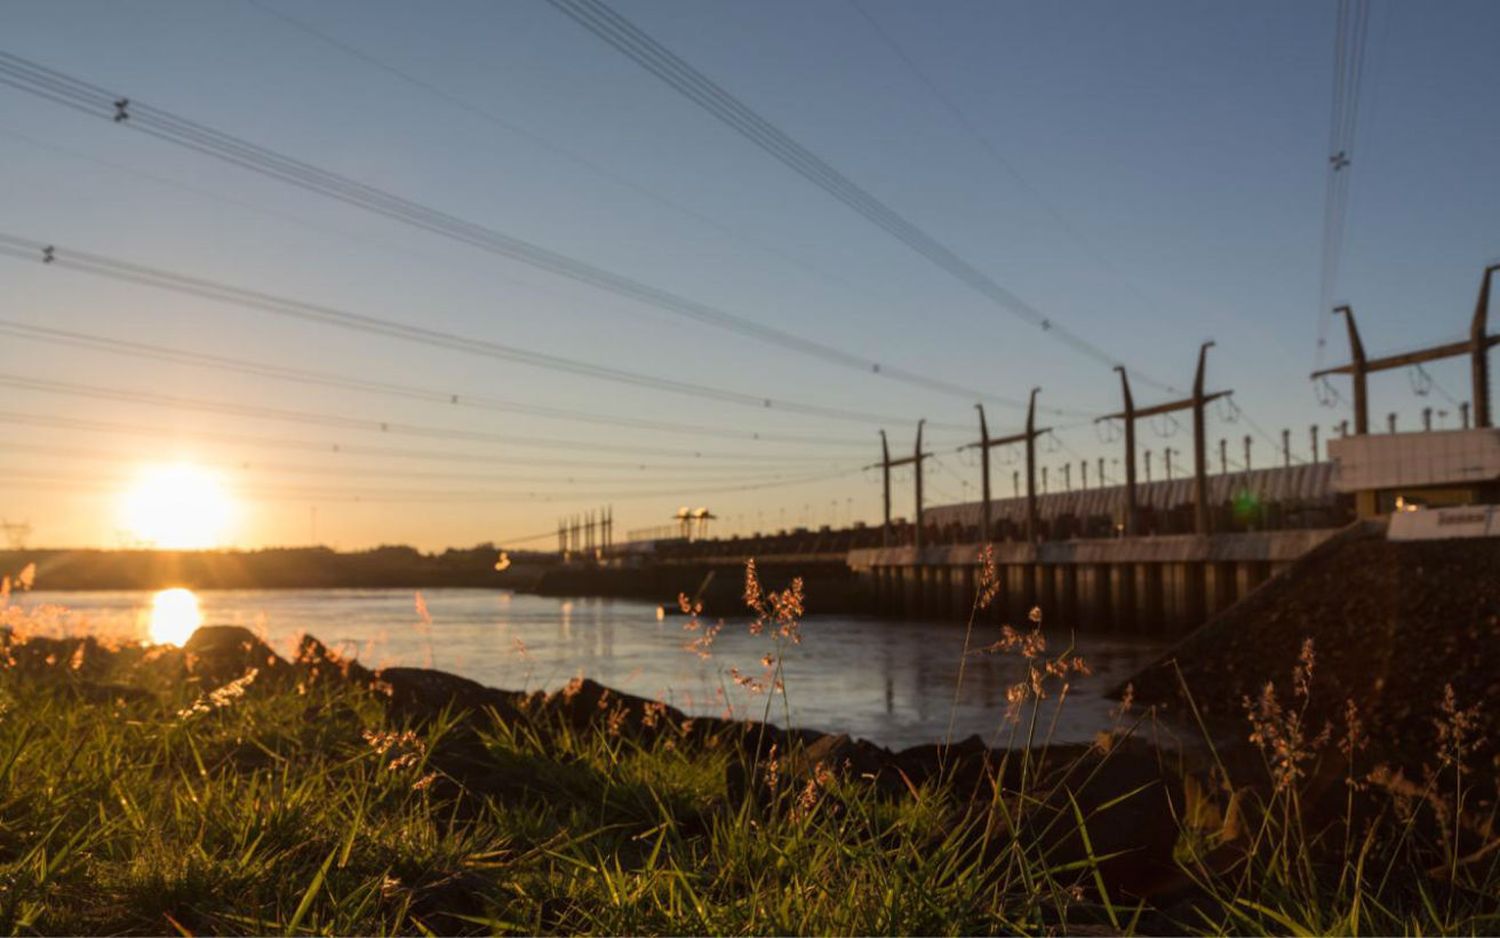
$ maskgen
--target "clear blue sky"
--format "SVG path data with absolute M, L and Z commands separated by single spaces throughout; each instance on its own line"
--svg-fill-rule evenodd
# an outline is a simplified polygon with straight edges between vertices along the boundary
M 1034 306 L 1138 368 L 1187 387 L 1198 343 L 1216 339 L 1209 372 L 1267 432 L 1294 427 L 1294 454 L 1305 458 L 1309 423 L 1327 428 L 1349 414 L 1317 406 L 1307 375 L 1314 362 L 1335 27 L 1334 3 L 1232 3 L 708 2 L 621 2 L 616 9 L 808 148 Z M 1016 397 L 1037 383 L 1049 404 L 1093 414 L 1118 407 L 1118 382 L 1106 367 L 1021 324 L 748 142 L 541 0 L 505 2 L 10 2 L 0 6 L 1 49 L 328 169 L 738 315 L 917 372 Z M 112 487 L 135 461 L 172 456 L 229 464 L 232 485 L 284 495 L 255 505 L 232 540 L 245 545 L 307 542 L 316 503 L 318 540 L 349 547 L 396 541 L 435 547 L 549 531 L 557 516 L 614 500 L 618 531 L 663 522 L 680 504 L 706 505 L 742 528 L 879 518 L 879 480 L 867 472 L 784 488 L 710 494 L 705 489 L 857 466 L 878 456 L 876 425 L 779 414 L 621 386 L 271 317 L 1 258 L 5 319 L 350 375 L 598 413 L 817 437 L 846 446 L 714 440 L 424 404 L 5 339 L 0 373 L 400 422 L 657 449 L 757 455 L 757 460 L 598 453 L 586 459 L 673 464 L 667 474 L 627 467 L 518 466 L 267 451 L 200 437 L 206 431 L 564 461 L 576 452 L 401 438 L 7 389 L 2 411 L 177 428 L 175 440 L 5 424 L 5 438 L 37 449 L 0 455 L 0 471 L 31 481 L 8 484 L 3 515 L 30 519 L 37 544 L 115 543 Z M 888 414 L 894 446 L 908 450 L 915 418 L 972 424 L 973 402 L 827 366 L 385 220 L 0 86 L 0 230 L 207 278 L 608 365 L 749 392 Z M 1354 304 L 1372 353 L 1464 333 L 1483 266 L 1500 258 L 1499 83 L 1493 63 L 1500 9 L 1495 3 L 1375 3 L 1369 30 L 1344 258 L 1334 297 Z M 344 479 L 287 468 L 350 469 L 353 487 L 371 490 L 537 490 L 552 499 L 348 503 L 318 496 Z M 976 490 L 976 469 L 951 453 L 967 432 L 936 430 L 929 498 L 942 503 Z M 1399 372 L 1376 379 L 1373 410 L 1414 426 L 1424 405 L 1457 412 L 1437 391 L 1421 399 Z M 469 105 L 459 107 L 266 12 L 278 10 Z M 1118 455 L 1082 425 L 1047 462 Z M 1466 398 L 1468 380 L 1461 364 L 1430 369 L 1444 389 Z M 1146 430 L 1141 446 L 1190 450 L 1185 431 L 1167 441 Z M 932 85 L 925 85 L 865 18 L 874 18 Z M 498 481 L 404 477 L 383 472 L 491 475 Z M 1020 416 L 991 405 L 992 430 L 1013 430 Z M 951 102 L 1015 172 L 1005 169 L 943 101 Z M 1330 331 L 1329 361 L 1344 360 L 1342 332 Z M 996 465 L 996 490 L 1009 494 L 1011 466 Z M 1212 438 L 1248 432 L 1214 420 Z M 1279 458 L 1257 438 L 1256 463 Z M 49 446 L 95 453 L 59 458 Z

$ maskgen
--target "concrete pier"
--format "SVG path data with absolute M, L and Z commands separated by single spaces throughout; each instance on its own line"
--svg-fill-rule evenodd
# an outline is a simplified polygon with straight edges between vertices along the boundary
M 1048 623 L 1100 630 L 1176 635 L 1196 627 L 1336 533 L 1338 528 L 1244 533 L 1077 540 L 1036 544 L 1004 543 L 994 546 L 1000 588 L 995 603 L 1000 619 L 1020 623 L 1033 606 L 1040 606 Z M 974 545 L 924 547 L 920 554 L 912 547 L 858 549 L 848 553 L 848 564 L 855 577 L 855 596 L 864 598 L 873 610 L 912 617 L 965 618 L 973 603 L 978 580 L 980 548 Z

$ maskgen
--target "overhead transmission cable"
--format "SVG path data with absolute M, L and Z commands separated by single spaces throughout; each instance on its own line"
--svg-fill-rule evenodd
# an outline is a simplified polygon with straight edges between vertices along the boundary
M 844 288 L 875 296 L 874 292 L 852 281 L 811 264 L 791 252 L 740 231 L 622 174 L 581 152 L 553 141 L 461 96 L 451 93 L 433 82 L 413 74 L 304 20 L 281 11 L 260 0 L 246 1 L 267 15 L 368 66 L 381 71 L 467 114 L 495 125 L 512 134 L 523 137 L 539 147 L 615 184 L 723 234 L 793 265 L 806 272 Z
M 488 340 L 419 326 L 280 296 L 68 248 L 56 244 L 0 233 L 0 255 L 230 304 L 272 314 L 535 367 L 692 397 L 755 408 L 865 424 L 903 422 L 906 418 L 764 396 L 589 363 Z M 946 429 L 967 430 L 967 425 L 928 422 Z
M 505 492 L 490 490 L 370 489 L 342 486 L 324 489 L 292 486 L 236 486 L 236 493 L 253 498 L 272 500 L 375 502 L 413 502 L 473 504 L 488 501 L 536 501 L 549 502 L 565 499 L 595 498 L 625 501 L 668 497 L 719 494 L 808 485 L 844 477 L 859 471 L 859 467 L 850 467 L 781 480 L 733 485 L 683 486 L 646 492 L 541 493 Z M 123 480 L 95 476 L 61 475 L 51 470 L 33 475 L 7 467 L 0 467 L 9 485 L 69 489 L 116 490 Z
M 357 181 L 115 93 L 0 50 L 0 83 L 207 155 L 257 173 L 427 231 L 662 310 L 837 365 L 941 393 L 1017 407 L 1023 402 L 918 374 L 775 328 L 645 283 Z
M 553 6 L 783 164 L 787 166 L 1004 311 L 1090 358 L 1113 367 L 1124 364 L 1090 341 L 1052 319 L 843 174 L 646 33 L 599 0 L 547 0 Z M 1166 390 L 1169 386 L 1138 370 L 1130 369 L 1140 382 Z
M 644 483 L 659 488 L 663 479 L 653 477 L 649 479 L 615 476 L 579 476 L 554 472 L 544 475 L 537 475 L 408 470 L 362 466 L 357 468 L 271 462 L 243 459 L 219 458 L 215 459 L 194 459 L 195 463 L 217 468 L 298 476 L 335 476 L 343 479 L 377 477 L 408 479 L 502 483 L 530 483 L 545 482 L 568 485 L 640 486 Z M 7 455 L 28 454 L 75 460 L 119 463 L 125 456 L 119 451 L 30 443 L 7 439 L 4 449 Z M 678 485 L 689 482 L 721 484 L 781 481 L 797 473 L 780 471 L 773 473 L 754 473 L 669 480 Z
M 1316 367 L 1323 366 L 1331 308 L 1338 283 L 1347 221 L 1349 194 L 1370 12 L 1370 0 L 1337 0 L 1333 83 L 1326 177 L 1317 322 Z
M 706 465 L 696 462 L 665 462 L 661 463 L 605 461 L 574 457 L 557 458 L 529 455 L 523 457 L 452 450 L 429 450 L 276 437 L 221 431 L 194 430 L 185 432 L 180 427 L 130 423 L 30 412 L 0 411 L 0 423 L 49 430 L 69 430 L 95 434 L 99 433 L 149 439 L 162 446 L 183 441 L 223 443 L 257 449 L 269 449 L 337 455 L 341 457 L 372 457 L 442 463 L 468 463 L 506 466 L 580 468 L 646 472 L 653 476 L 683 473 L 706 476 L 720 472 L 744 473 L 746 469 L 737 465 Z
M 1052 201 L 1030 182 L 958 105 L 951 96 L 940 88 L 906 51 L 900 43 L 864 6 L 860 0 L 848 0 L 849 4 L 927 92 L 945 108 L 954 120 L 1013 182 L 1028 193 L 1062 231 L 1120 283 L 1144 306 L 1153 305 L 1131 278 L 1107 257 L 1095 243 L 1065 217 Z
M 340 388 L 449 405 L 610 426 L 740 440 L 820 446 L 869 448 L 867 441 L 753 431 L 586 412 L 450 392 L 253 361 L 128 340 L 33 325 L 0 319 L 0 336 L 78 347 L 131 358 L 146 358 L 220 371 L 228 371 L 285 381 Z
M 694 459 L 719 459 L 743 462 L 770 462 L 774 464 L 827 462 L 827 457 L 807 457 L 698 450 L 679 450 L 591 441 L 519 436 L 510 434 L 440 427 L 271 407 L 232 401 L 219 401 L 69 382 L 12 374 L 0 374 L 0 385 L 24 390 L 250 418 L 427 438 L 498 444 L 511 447 L 557 449 L 628 454 L 652 454 Z

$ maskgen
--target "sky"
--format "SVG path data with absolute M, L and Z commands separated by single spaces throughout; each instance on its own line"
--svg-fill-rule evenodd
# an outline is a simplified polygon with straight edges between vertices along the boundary
M 723 533 L 880 519 L 879 430 L 904 454 L 925 417 L 930 504 L 975 498 L 979 468 L 959 446 L 978 436 L 972 391 L 983 391 L 992 434 L 1017 430 L 1024 415 L 1008 403 L 1039 385 L 1052 489 L 1064 465 L 1121 455 L 1089 418 L 1120 408 L 1118 378 L 1102 363 L 991 301 L 777 160 L 546 2 L 8 2 L 0 6 L 0 50 L 417 203 L 760 325 L 960 389 L 934 391 L 738 334 L 273 180 L 127 127 L 0 85 L 0 234 L 461 336 L 460 348 L 437 348 L 0 256 L 1 517 L 31 524 L 31 546 L 113 546 L 142 542 L 121 496 L 150 464 L 206 466 L 238 506 L 224 545 L 550 545 L 558 518 L 612 504 L 617 535 L 668 523 L 679 506 L 711 508 Z M 1307 376 L 1317 362 L 1336 3 L 1194 4 L 641 0 L 612 7 L 785 134 L 1055 323 L 1137 370 L 1136 402 L 1150 404 L 1189 387 L 1198 346 L 1210 338 L 1209 385 L 1233 390 L 1238 409 L 1212 412 L 1210 439 L 1252 437 L 1253 464 L 1279 463 L 1280 429 L 1292 427 L 1293 459 L 1307 460 L 1310 425 L 1324 434 L 1349 415 L 1347 399 L 1322 407 Z M 1371 354 L 1465 336 L 1483 267 L 1500 259 L 1500 139 L 1491 38 L 1500 34 L 1500 5 L 1372 2 L 1335 299 L 1353 305 Z M 1469 385 L 1462 361 L 1372 378 L 1372 413 L 1415 429 L 1428 406 L 1452 427 Z M 381 394 L 120 353 L 120 340 L 387 386 Z M 670 392 L 488 357 L 462 346 L 485 341 L 682 384 Z M 1142 449 L 1173 449 L 1179 468 L 1192 448 L 1185 421 L 1143 429 Z M 19 338 L 6 324 L 101 337 L 114 352 Z M 995 492 L 1010 495 L 1014 455 L 996 453 Z M 910 474 L 896 473 L 895 514 L 911 515 Z M 1348 352 L 1336 321 L 1321 361 L 1342 363 Z M 841 411 L 841 417 L 787 412 L 782 401 Z M 749 404 L 719 401 L 701 388 L 738 392 Z

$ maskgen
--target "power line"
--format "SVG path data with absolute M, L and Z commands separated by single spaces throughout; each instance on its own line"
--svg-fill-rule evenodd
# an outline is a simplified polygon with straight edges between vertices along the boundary
M 1334 55 L 1334 77 L 1331 108 L 1322 246 L 1315 369 L 1321 366 L 1324 360 L 1333 296 L 1337 288 L 1347 222 L 1349 192 L 1370 11 L 1370 0 L 1338 0 Z
M 1047 197 L 1023 175 L 1016 167 L 975 124 L 963 109 L 931 79 L 902 46 L 858 0 L 848 0 L 849 4 L 912 75 L 949 113 L 956 122 L 1009 178 L 1028 193 L 1062 231 L 1121 283 L 1144 307 L 1152 305 L 1133 280 L 1108 258 L 1093 241 L 1067 219 Z
M 548 0 L 553 6 L 789 168 L 816 185 L 1003 310 L 1083 354 L 1112 367 L 1123 364 L 1096 345 L 1058 323 L 1002 285 L 840 172 L 599 0 Z M 1141 372 L 1133 371 L 1141 382 L 1164 389 L 1168 386 Z
M 699 436 L 820 446 L 869 448 L 867 441 L 753 431 L 728 430 L 718 427 L 585 412 L 449 392 L 252 361 L 127 340 L 0 320 L 0 336 L 78 347 L 133 358 L 146 358 L 221 371 L 229 371 L 292 382 L 347 389 L 454 406 L 512 413 L 615 427 L 625 427 Z
M 634 486 L 645 483 L 660 487 L 662 479 L 634 479 L 615 476 L 600 477 L 567 475 L 554 472 L 546 475 L 532 476 L 513 474 L 439 472 L 360 467 L 356 470 L 345 467 L 317 466 L 230 459 L 203 460 L 195 459 L 195 463 L 227 470 L 288 475 L 380 477 L 407 479 L 519 483 L 548 482 L 569 485 L 593 484 Z M 123 454 L 106 450 L 28 443 L 6 440 L 6 454 L 33 454 L 65 459 L 119 463 Z M 704 477 L 670 480 L 676 484 L 692 483 L 721 485 L 784 480 L 794 474 L 782 471 L 738 476 Z
M 235 486 L 236 493 L 260 500 L 351 502 L 401 502 L 478 504 L 486 502 L 525 501 L 549 502 L 587 498 L 627 501 L 741 492 L 775 488 L 789 488 L 833 480 L 860 471 L 858 466 L 777 481 L 723 486 L 684 486 L 647 492 L 620 493 L 605 491 L 586 493 L 518 493 L 483 490 L 466 491 L 417 489 L 407 490 L 385 489 L 365 489 L 342 486 L 330 489 L 266 486 Z M 1 470 L 10 485 L 71 490 L 118 490 L 123 479 L 60 475 L 53 470 L 34 476 L 5 467 Z
M 393 76 L 399 80 L 462 111 L 530 141 L 537 146 L 580 166 L 597 176 L 636 193 L 656 203 L 834 284 L 873 297 L 873 292 L 847 279 L 807 263 L 803 258 L 737 230 L 712 218 L 622 174 L 578 151 L 555 142 L 443 88 L 394 65 L 303 20 L 278 10 L 259 0 L 246 0 L 250 4 L 271 17 L 369 66 Z
M 328 454 L 343 457 L 358 456 L 444 463 L 473 463 L 487 465 L 514 465 L 530 467 L 588 468 L 647 472 L 656 475 L 690 472 L 697 474 L 746 471 L 738 465 L 707 465 L 679 462 L 656 463 L 636 462 L 612 462 L 569 457 L 565 459 L 533 456 L 518 457 L 447 450 L 427 450 L 263 436 L 254 434 L 196 430 L 185 433 L 178 427 L 166 427 L 24 412 L 0 411 L 0 423 L 52 430 L 68 430 L 143 438 L 162 442 L 183 440 L 232 444 L 257 448 Z
M 274 179 L 543 270 L 693 320 L 844 367 L 969 400 L 984 399 L 1011 406 L 1022 406 L 1018 400 L 1000 397 L 882 363 L 745 318 L 588 263 L 368 185 L 104 89 L 6 52 L 0 52 L 0 83 L 184 147 Z
M 216 401 L 68 382 L 18 375 L 0 374 L 0 385 L 48 393 L 260 419 L 437 439 L 498 444 L 507 446 L 621 453 L 643 453 L 694 459 L 725 459 L 743 462 L 806 463 L 825 461 L 823 457 L 802 457 L 695 450 L 678 450 L 563 439 L 513 436 L 507 434 L 439 427 L 270 407 L 229 401 Z
M 0 255 L 225 303 L 272 314 L 525 365 L 548 370 L 747 407 L 866 424 L 900 422 L 906 418 L 763 396 L 594 364 L 478 338 L 405 323 L 280 296 L 68 248 L 52 243 L 0 233 Z M 931 423 L 948 429 L 967 430 L 966 425 Z

